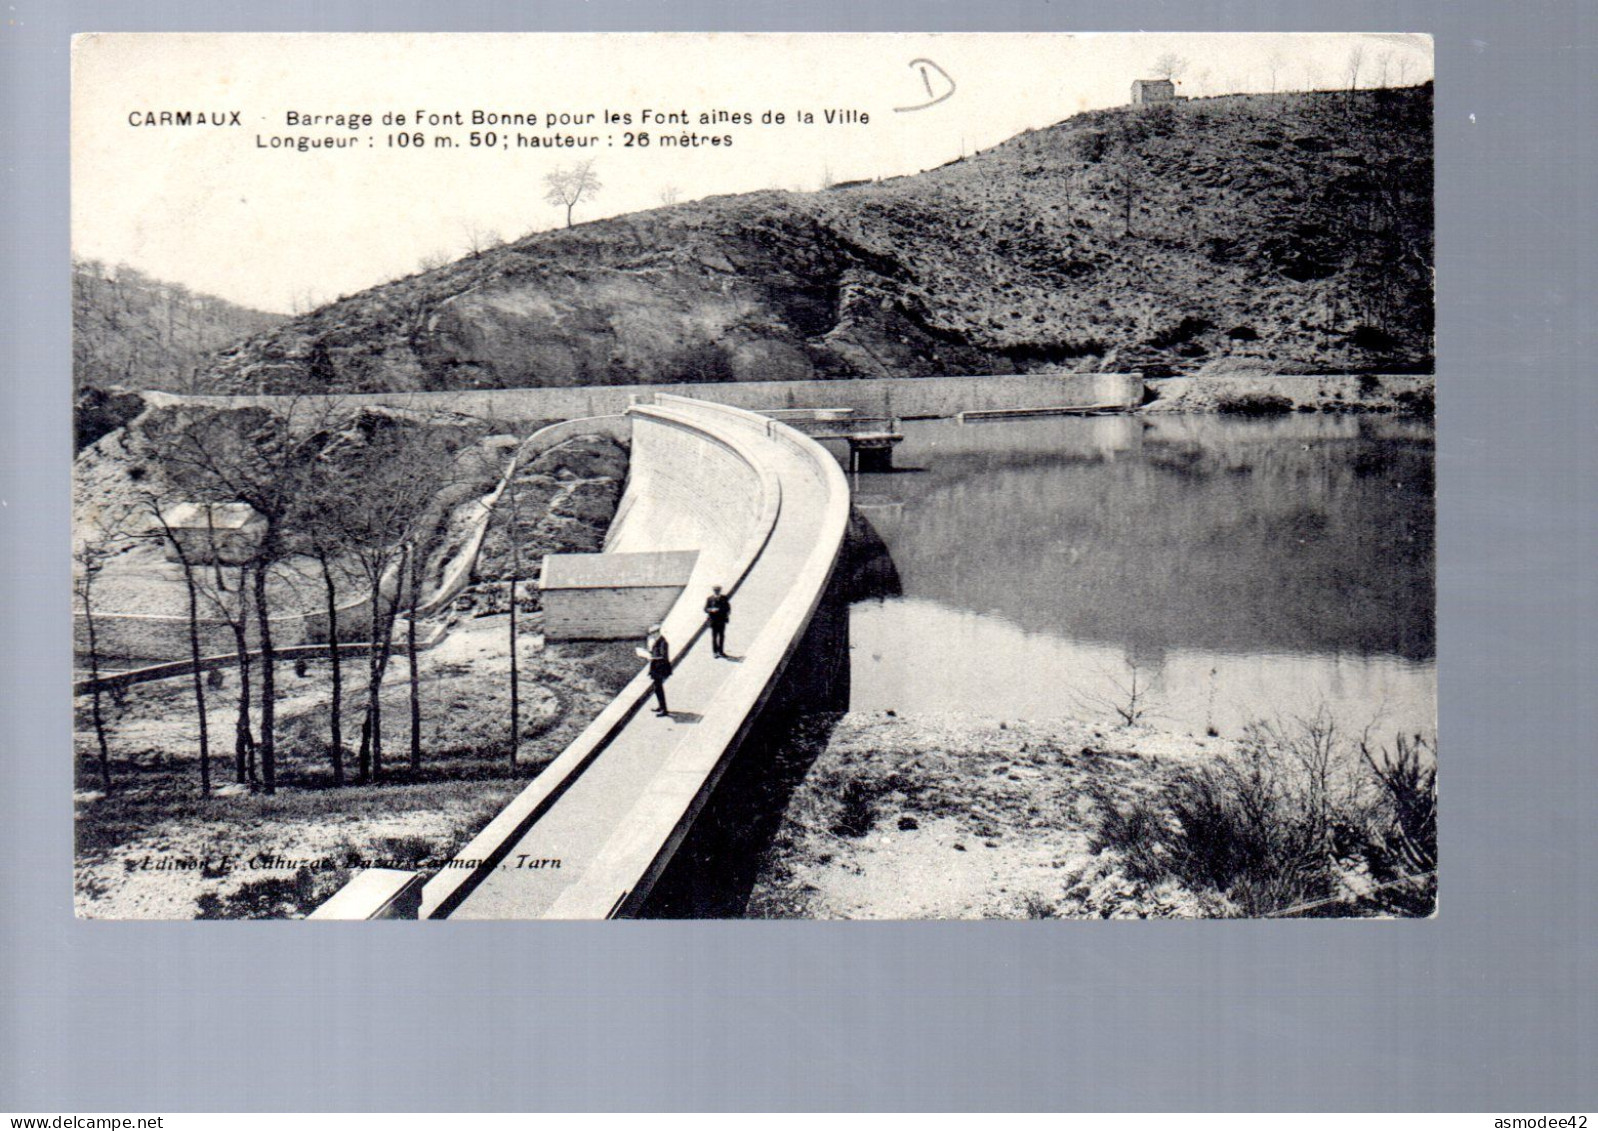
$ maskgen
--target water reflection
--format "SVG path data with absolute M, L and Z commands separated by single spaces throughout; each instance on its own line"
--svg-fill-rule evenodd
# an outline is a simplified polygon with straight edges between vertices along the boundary
M 1298 416 L 1266 421 L 1218 417 L 1050 419 L 960 426 L 951 421 L 909 423 L 897 461 L 924 473 L 857 476 L 865 521 L 892 561 L 872 568 L 898 584 L 854 605 L 851 628 L 854 650 L 851 701 L 855 709 L 955 709 L 1038 717 L 1081 712 L 1082 702 L 1111 696 L 1133 666 L 1154 682 L 1154 710 L 1179 726 L 1228 730 L 1255 716 L 1303 713 L 1323 701 L 1352 726 L 1381 715 L 1384 727 L 1431 728 L 1434 711 L 1434 571 L 1433 429 L 1426 423 L 1384 416 Z

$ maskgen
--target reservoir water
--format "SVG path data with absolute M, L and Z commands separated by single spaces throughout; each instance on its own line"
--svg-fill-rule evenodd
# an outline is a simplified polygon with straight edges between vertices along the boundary
M 894 472 L 854 476 L 858 531 L 872 548 L 850 613 L 852 710 L 953 711 L 1020 718 L 1083 715 L 1114 723 L 1135 682 L 1147 722 L 1233 736 L 1251 719 L 1287 720 L 1325 708 L 1345 727 L 1391 733 L 1435 730 L 1433 425 L 1393 416 L 1296 414 L 1267 420 L 1224 416 L 1062 417 L 960 424 L 951 420 L 905 423 Z

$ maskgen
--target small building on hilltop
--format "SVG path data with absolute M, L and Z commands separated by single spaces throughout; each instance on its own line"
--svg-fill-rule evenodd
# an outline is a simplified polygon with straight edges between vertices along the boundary
M 1144 79 L 1135 81 L 1132 85 L 1131 105 L 1144 105 L 1156 103 L 1177 101 L 1174 82 L 1169 79 Z
M 172 561 L 179 561 L 178 546 L 191 563 L 208 563 L 239 564 L 249 561 L 257 551 L 266 528 L 266 520 L 246 503 L 190 503 L 179 504 L 162 513 L 162 520 L 171 535 L 165 546 L 165 556 Z

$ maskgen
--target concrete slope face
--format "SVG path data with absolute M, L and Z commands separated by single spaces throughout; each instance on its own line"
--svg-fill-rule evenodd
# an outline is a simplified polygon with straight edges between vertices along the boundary
M 684 398 L 661 397 L 658 404 L 632 408 L 634 448 L 626 493 L 606 547 L 613 552 L 696 550 L 699 555 L 691 581 L 663 624 L 676 669 L 667 685 L 671 716 L 653 714 L 647 677 L 641 672 L 594 723 L 426 887 L 420 913 L 425 917 L 506 919 L 615 917 L 636 911 L 697 815 L 728 762 L 779 681 L 826 588 L 847 528 L 849 501 L 846 479 L 834 458 L 811 439 L 776 421 L 742 410 Z M 713 584 L 730 592 L 734 607 L 725 660 L 713 657 L 701 607 Z

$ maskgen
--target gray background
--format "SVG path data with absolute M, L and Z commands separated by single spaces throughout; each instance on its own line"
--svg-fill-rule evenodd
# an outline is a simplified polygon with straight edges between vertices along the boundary
M 1559 1110 L 1595 1106 L 1594 719 L 1595 651 L 1593 314 L 1594 8 L 1579 3 L 1398 2 L 897 4 L 744 2 L 518 5 L 408 3 L 15 3 L 0 15 L 0 113 L 4 113 L 0 431 L 0 684 L 0 876 L 0 1109 L 41 1111 L 600 1109 L 604 1107 Z M 69 551 L 68 33 L 91 30 L 1139 30 L 1391 30 L 1435 33 L 1439 100 L 1440 635 L 1444 810 L 1441 915 L 1426 922 L 872 924 L 716 923 L 346 925 L 76 923 L 70 908 Z

